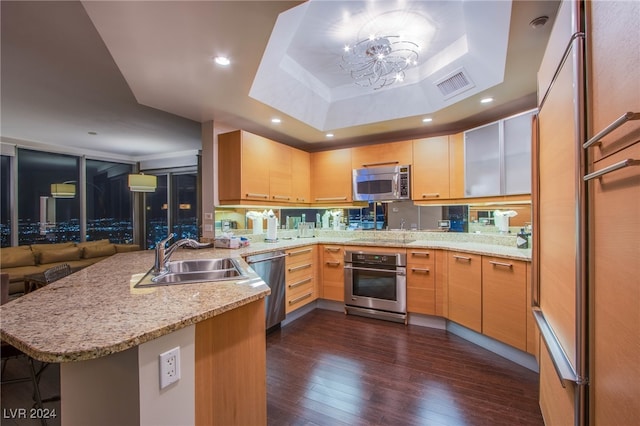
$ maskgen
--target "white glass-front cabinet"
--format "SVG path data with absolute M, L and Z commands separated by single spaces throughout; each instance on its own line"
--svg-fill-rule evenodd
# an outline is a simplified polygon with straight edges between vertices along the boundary
M 476 197 L 502 195 L 531 194 L 531 122 L 534 111 L 529 111 L 518 115 L 470 130 L 465 132 L 465 197 Z

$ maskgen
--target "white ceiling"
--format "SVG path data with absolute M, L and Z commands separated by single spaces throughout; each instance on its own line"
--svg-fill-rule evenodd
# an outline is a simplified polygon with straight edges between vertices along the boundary
M 311 151 L 333 146 L 344 146 L 458 131 L 536 106 L 536 75 L 559 1 L 369 1 L 162 1 L 13 2 L 1 1 L 2 37 L 0 135 L 4 141 L 29 141 L 136 158 L 200 148 L 200 123 L 212 120 L 226 128 L 240 128 Z M 355 86 L 339 65 L 344 45 L 372 29 L 382 15 L 402 15 L 405 28 L 417 21 L 421 29 L 432 27 L 431 43 L 420 51 L 420 65 L 408 71 L 406 81 L 377 90 Z M 444 98 L 437 90 L 435 82 L 462 68 L 474 86 L 455 97 Z M 439 60 L 446 49 L 463 41 L 467 49 L 446 64 Z M 232 65 L 223 69 L 211 61 L 218 54 L 229 55 Z M 542 28 L 532 28 L 528 22 L 545 14 L 552 19 Z M 496 99 L 489 107 L 478 103 L 486 95 Z M 425 115 L 434 119 L 428 126 L 421 122 Z M 329 130 L 336 135 L 329 142 L 324 135 Z M 272 117 L 282 118 L 282 124 L 271 124 Z M 348 14 L 349 26 L 343 23 Z

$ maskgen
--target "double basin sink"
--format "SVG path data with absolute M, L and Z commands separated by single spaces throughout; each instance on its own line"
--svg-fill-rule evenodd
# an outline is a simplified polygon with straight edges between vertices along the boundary
M 212 282 L 239 279 L 247 276 L 247 274 L 236 259 L 230 258 L 221 258 L 219 259 L 194 259 L 171 261 L 167 264 L 167 271 L 158 275 L 153 275 L 153 269 L 148 272 L 139 282 L 135 284 L 135 287 L 147 287 L 160 286 L 201 282 Z

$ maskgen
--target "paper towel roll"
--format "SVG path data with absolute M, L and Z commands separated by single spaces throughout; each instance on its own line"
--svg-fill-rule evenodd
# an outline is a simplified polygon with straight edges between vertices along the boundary
M 265 220 L 262 217 L 258 218 L 253 218 L 252 221 L 253 234 L 259 234 L 263 233 L 263 220 Z
M 277 239 L 277 218 L 275 217 L 270 217 L 268 218 L 267 219 L 267 228 L 266 239 L 272 241 L 278 240 Z

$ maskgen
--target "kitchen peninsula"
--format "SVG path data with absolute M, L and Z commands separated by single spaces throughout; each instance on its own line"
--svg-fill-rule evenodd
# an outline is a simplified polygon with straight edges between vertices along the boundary
M 242 261 L 247 277 L 241 280 L 137 289 L 132 287 L 154 263 L 154 252 L 145 252 L 118 254 L 2 306 L 0 312 L 2 318 L 1 337 L 38 361 L 61 363 L 61 408 L 62 424 L 155 424 L 266 424 L 266 379 L 264 317 L 264 298 L 271 292 L 261 279 Z M 158 355 L 176 347 L 180 348 L 180 380 L 163 389 L 159 385 Z M 173 259 L 221 257 L 215 250 L 177 250 Z

